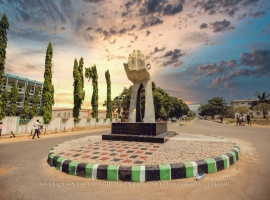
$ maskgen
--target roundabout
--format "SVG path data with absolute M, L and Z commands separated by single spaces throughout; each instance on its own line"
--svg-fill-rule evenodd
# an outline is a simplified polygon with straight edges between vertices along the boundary
M 181 133 L 171 138 L 165 143 L 158 143 L 136 142 L 102 140 L 101 136 L 89 136 L 65 142 L 52 148 L 49 153 L 47 162 L 50 166 L 54 167 L 58 170 L 68 174 L 87 178 L 114 181 L 126 181 L 139 182 L 165 180 L 169 180 L 194 177 L 203 173 L 213 173 L 223 170 L 236 163 L 240 156 L 240 151 L 238 146 L 232 142 L 226 139 L 217 137 L 184 133 Z

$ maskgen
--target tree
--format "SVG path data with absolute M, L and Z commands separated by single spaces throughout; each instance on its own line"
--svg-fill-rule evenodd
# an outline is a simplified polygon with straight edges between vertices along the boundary
M 117 97 L 115 97 L 111 104 L 112 104 L 112 108 L 111 106 L 113 112 L 116 111 L 117 112 L 119 117 L 120 117 L 121 111 L 122 100 L 121 99 L 118 95 Z
M 2 96 L 3 94 L 2 99 L 2 108 L 1 107 L 0 109 L 2 109 L 2 110 L 3 117 L 7 116 L 7 108 L 9 97 L 9 92 L 6 90 L 2 92 Z
M 44 83 L 42 92 L 41 113 L 41 114 L 44 118 L 44 122 L 45 124 L 49 123 L 52 117 L 52 107 L 54 103 L 54 87 L 52 83 L 52 66 L 53 50 L 51 42 L 49 42 L 47 49 L 45 61 L 45 62 Z
M 108 70 L 104 72 L 106 73 L 105 74 L 107 86 L 107 99 L 105 103 L 106 105 L 106 118 L 110 118 L 111 120 L 112 116 L 112 107 L 111 92 L 111 83 L 109 70 Z
M 98 76 L 96 67 L 94 64 L 94 66 L 87 68 L 85 68 L 85 77 L 88 78 L 88 82 L 91 78 L 92 82 L 93 90 L 91 102 L 92 110 L 92 117 L 94 118 L 98 118 Z
M 206 104 L 202 104 L 199 108 L 199 114 L 202 116 L 210 116 L 214 117 L 214 115 L 219 115 L 219 114 L 223 115 L 226 114 L 227 108 L 227 104 L 223 98 L 219 97 L 213 97 L 212 99 L 208 100 L 208 103 Z
M 260 103 L 253 107 L 254 110 L 259 111 L 263 113 L 263 118 L 266 118 L 266 116 L 268 112 L 269 110 L 270 112 L 270 104 L 266 103 Z
M 35 91 L 33 98 L 32 112 L 29 114 L 31 114 L 31 118 L 34 116 L 38 116 L 39 114 L 39 107 L 38 109 L 39 104 L 40 100 L 39 102 L 39 97 L 40 89 L 38 88 L 36 88 Z
M 16 116 L 17 104 L 18 96 L 18 92 L 17 83 L 15 82 L 12 86 L 12 87 L 10 95 L 11 99 L 10 98 L 11 102 L 10 111 L 10 116 Z
M 251 109 L 255 106 L 261 103 L 265 103 L 270 104 L 270 99 L 267 99 L 270 95 L 269 93 L 267 96 L 266 92 L 261 92 L 263 93 L 258 92 L 257 91 L 255 95 L 257 96 L 258 100 L 252 102 L 251 105 Z
M 22 112 L 22 116 L 21 114 L 22 119 L 25 119 L 23 120 L 27 119 L 30 113 L 29 110 L 29 97 L 30 91 L 31 87 L 30 89 L 30 85 L 28 82 L 26 89 L 24 100 L 24 106 Z
M 5 95 L 3 91 L 2 91 L 5 67 L 6 51 L 8 38 L 7 37 L 7 31 L 9 28 L 9 23 L 7 18 L 5 14 L 4 14 L 1 19 L 0 24 L 0 120 L 5 117 L 6 113 L 6 109 L 4 103 L 4 95 Z
M 74 82 L 73 87 L 74 85 L 74 93 L 73 91 L 74 99 L 74 104 L 73 113 L 74 121 L 77 122 L 79 121 L 79 114 L 81 107 L 83 101 L 85 97 L 85 91 L 83 90 L 84 86 L 83 68 L 83 64 L 84 64 L 83 58 L 81 58 L 79 62 L 79 67 L 78 64 L 77 59 L 74 60 L 73 74 Z
M 234 111 L 240 114 L 241 115 L 246 114 L 250 111 L 249 110 L 248 108 L 244 106 L 242 106 L 234 108 Z
M 161 118 L 165 119 L 168 116 L 172 117 L 176 117 L 178 118 L 185 114 L 188 114 L 189 110 L 188 106 L 181 100 L 174 97 L 172 97 L 162 89 L 158 87 L 156 87 L 156 85 L 153 81 L 152 83 L 153 97 L 155 113 L 155 117 L 156 119 Z M 122 93 L 119 96 L 114 99 L 113 104 L 113 109 L 116 110 L 116 109 L 120 112 L 121 108 L 123 111 L 124 118 L 128 116 L 129 107 L 132 91 L 132 86 L 128 87 L 130 88 L 124 88 Z M 142 89 L 141 94 L 141 109 L 142 115 L 144 114 L 145 106 L 145 91 L 146 90 Z
M 129 114 L 129 109 L 130 103 L 132 92 L 133 87 L 131 86 L 128 88 L 124 87 L 123 91 L 120 95 L 121 103 L 121 110 L 124 111 L 120 114 L 122 114 L 122 118 L 127 119 Z

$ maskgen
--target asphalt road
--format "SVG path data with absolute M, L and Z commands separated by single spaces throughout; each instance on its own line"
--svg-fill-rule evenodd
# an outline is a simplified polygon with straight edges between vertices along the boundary
M 35 140 L 25 139 L 24 141 L 0 143 L 0 199 L 19 199 L 23 200 L 40 199 L 104 199 L 190 199 L 256 199 L 263 200 L 270 199 L 270 128 L 247 126 L 242 127 L 222 124 L 197 119 L 186 126 L 179 126 L 179 122 L 172 123 L 168 124 L 169 130 L 180 132 L 226 137 L 237 143 L 240 147 L 241 151 L 241 155 L 240 159 L 236 164 L 225 170 L 212 174 L 208 174 L 197 183 L 194 178 L 166 181 L 139 183 L 113 182 L 88 179 L 69 175 L 60 172 L 46 163 L 47 156 L 51 147 L 68 140 L 91 135 L 99 135 L 105 133 L 110 133 L 109 129 L 85 131 L 78 133 L 67 133 L 50 137 L 44 137 Z

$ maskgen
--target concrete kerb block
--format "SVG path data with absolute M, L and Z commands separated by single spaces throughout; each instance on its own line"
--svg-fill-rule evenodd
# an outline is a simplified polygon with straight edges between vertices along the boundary
M 111 165 L 109 165 L 107 169 L 107 180 L 114 181 L 118 181 L 118 176 L 119 166 Z
M 159 166 L 160 176 L 160 180 L 171 180 L 171 168 L 169 164 L 160 164 Z
M 86 169 L 85 177 L 88 178 L 92 178 L 92 173 L 94 164 L 87 164 L 85 169 Z
M 207 164 L 207 173 L 212 173 L 217 172 L 217 170 L 216 161 L 214 159 L 210 158 L 209 158 L 205 160 Z
M 60 169 L 62 168 L 62 164 L 66 159 L 62 157 L 59 157 L 56 162 L 56 169 L 62 171 Z
M 69 163 L 68 168 L 68 174 L 72 175 L 76 175 L 77 168 L 78 162 L 73 161 Z
M 231 150 L 227 153 L 218 157 L 201 160 L 182 163 L 170 164 L 164 164 L 144 166 L 129 166 L 105 165 L 95 164 L 79 163 L 75 161 L 68 160 L 60 156 L 54 155 L 54 148 L 59 145 L 55 145 L 49 152 L 47 161 L 50 166 L 54 166 L 56 169 L 71 175 L 81 176 L 87 178 L 104 180 L 115 181 L 121 180 L 122 181 L 142 182 L 149 181 L 168 180 L 194 177 L 201 173 L 212 173 L 220 171 L 227 168 L 233 164 L 239 159 L 240 155 L 240 150 L 238 146 L 236 146 Z

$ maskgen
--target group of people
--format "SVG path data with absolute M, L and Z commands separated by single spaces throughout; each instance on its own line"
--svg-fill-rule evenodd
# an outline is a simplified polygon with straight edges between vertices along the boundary
M 34 124 L 34 131 L 35 129 L 32 139 L 35 139 L 35 135 L 37 135 L 37 138 L 41 138 L 39 136 L 40 132 L 43 127 L 39 121 L 37 118 L 37 120 Z
M 246 119 L 244 115 L 237 115 L 236 118 L 236 126 L 245 126 L 245 123 L 247 123 L 247 125 L 251 125 L 251 118 L 249 114 L 248 116 L 247 114 Z

